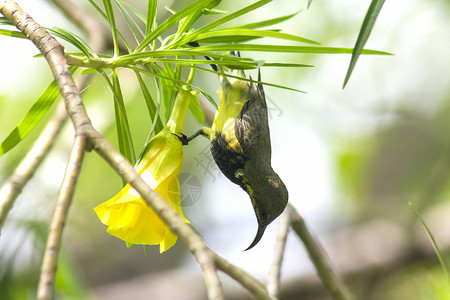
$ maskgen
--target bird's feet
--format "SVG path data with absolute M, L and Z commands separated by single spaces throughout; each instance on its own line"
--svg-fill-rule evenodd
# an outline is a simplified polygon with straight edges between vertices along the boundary
M 182 145 L 188 145 L 190 141 L 190 139 L 184 134 L 180 132 L 176 133 L 178 134 L 174 133 L 171 134 L 175 135 L 182 143 Z

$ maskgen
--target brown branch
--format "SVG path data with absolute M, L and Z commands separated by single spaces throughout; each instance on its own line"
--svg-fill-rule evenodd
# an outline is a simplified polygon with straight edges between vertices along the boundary
M 310 258 L 314 265 L 323 284 L 335 300 L 348 300 L 352 298 L 344 285 L 340 281 L 332 268 L 323 249 L 319 243 L 312 235 L 306 225 L 303 218 L 298 213 L 293 206 L 289 203 L 286 211 L 290 214 L 290 220 L 292 228 L 303 242 Z
M 221 270 L 237 281 L 250 292 L 255 299 L 274 299 L 273 297 L 269 296 L 263 284 L 256 279 L 248 273 L 241 269 L 236 267 L 218 255 L 215 255 L 214 259 L 216 263 L 217 268 Z
M 273 260 L 271 266 L 269 270 L 267 282 L 267 290 L 270 295 L 275 298 L 279 298 L 279 286 L 281 274 L 281 266 L 283 261 L 287 238 L 290 226 L 290 215 L 288 211 L 285 211 L 279 218 L 278 225 L 277 238 L 274 251 Z
M 41 274 L 38 286 L 37 295 L 37 300 L 49 300 L 54 299 L 54 286 L 57 268 L 58 258 L 59 251 L 61 247 L 62 235 L 68 212 L 75 190 L 76 185 L 79 175 L 85 151 L 86 141 L 86 137 L 82 135 L 78 135 L 75 139 L 71 155 L 69 159 L 65 174 L 58 196 L 49 229 L 49 234 L 47 240 L 43 261 L 41 269 Z
M 60 103 L 54 114 L 30 150 L 14 172 L 0 190 L 0 234 L 9 212 L 13 206 L 16 199 L 21 192 L 23 188 L 33 176 L 35 172 L 50 150 L 56 138 L 67 118 L 67 114 L 64 107 L 64 103 Z M 105 36 L 110 36 L 105 32 L 105 27 L 83 10 L 75 5 L 70 1 L 60 0 L 53 0 L 54 3 L 71 19 L 85 31 L 88 36 L 94 51 L 99 52 L 104 49 L 106 42 Z M 82 89 L 86 84 L 91 74 L 77 78 L 77 85 Z
M 45 29 L 40 26 L 12 0 L 0 0 L 0 12 L 31 40 L 32 40 L 46 59 L 54 76 L 75 129 L 76 135 L 80 137 L 85 136 L 90 144 L 113 168 L 127 182 L 136 190 L 148 204 L 152 207 L 187 246 L 201 267 L 208 293 L 208 299 L 223 299 L 223 293 L 214 262 L 214 254 L 206 245 L 203 240 L 190 225 L 186 224 L 169 204 L 146 184 L 133 167 L 103 136 L 94 129 L 86 112 L 80 95 L 70 74 L 64 54 L 64 48 Z

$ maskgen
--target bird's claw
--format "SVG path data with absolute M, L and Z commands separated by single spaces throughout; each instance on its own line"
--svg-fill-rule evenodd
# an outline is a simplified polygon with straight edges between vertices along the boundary
M 189 139 L 186 135 L 180 132 L 177 133 L 179 134 L 173 133 L 171 134 L 175 135 L 182 143 L 182 145 L 188 145 L 190 140 Z

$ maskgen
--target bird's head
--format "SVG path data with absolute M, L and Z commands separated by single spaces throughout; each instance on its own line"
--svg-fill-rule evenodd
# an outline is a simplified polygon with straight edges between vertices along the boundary
M 272 174 L 265 176 L 264 180 L 250 191 L 249 193 L 257 219 L 258 225 L 258 231 L 252 243 L 246 250 L 250 249 L 256 245 L 262 237 L 267 226 L 283 212 L 288 202 L 288 192 L 286 187 L 283 182 L 277 174 L 274 171 Z

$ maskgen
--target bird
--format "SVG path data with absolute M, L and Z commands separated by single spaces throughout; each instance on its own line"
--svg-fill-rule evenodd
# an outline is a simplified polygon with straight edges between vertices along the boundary
M 238 185 L 249 195 L 258 223 L 257 233 L 253 241 L 246 250 L 253 248 L 261 239 L 267 226 L 283 212 L 288 202 L 288 191 L 284 183 L 271 166 L 271 146 L 268 116 L 268 110 L 264 90 L 261 81 L 261 73 L 258 67 L 258 83 L 241 79 L 246 77 L 242 70 L 233 70 L 229 80 L 224 73 L 219 75 L 220 87 L 219 91 L 220 101 L 213 123 L 211 127 L 203 127 L 189 138 L 182 133 L 176 134 L 185 145 L 197 136 L 202 135 L 208 137 L 210 141 L 210 150 L 216 164 L 224 175 L 232 182 Z M 239 56 L 239 52 L 231 52 L 231 54 Z

